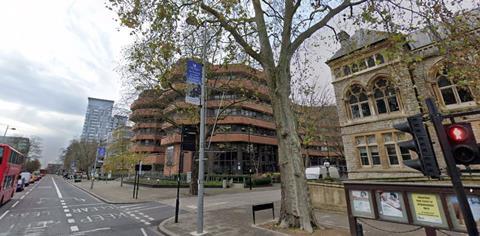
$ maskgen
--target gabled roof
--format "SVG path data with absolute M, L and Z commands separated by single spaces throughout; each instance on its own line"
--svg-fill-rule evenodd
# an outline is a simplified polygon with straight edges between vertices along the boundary
M 361 29 L 357 31 L 347 40 L 341 43 L 342 45 L 340 49 L 329 59 L 328 58 L 327 63 L 334 60 L 342 57 L 355 51 L 370 45 L 383 41 L 389 37 L 387 32 L 372 30 L 365 29 Z

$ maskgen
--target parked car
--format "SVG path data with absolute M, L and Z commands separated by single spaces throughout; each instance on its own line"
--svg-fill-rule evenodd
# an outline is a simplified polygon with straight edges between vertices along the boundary
M 31 182 L 32 174 L 29 172 L 24 172 L 20 173 L 21 178 L 25 181 L 24 182 L 25 186 L 29 186 L 30 182 Z
M 22 177 L 21 174 L 18 178 L 17 182 L 17 186 L 16 191 L 19 192 L 24 190 L 25 186 L 25 181 Z

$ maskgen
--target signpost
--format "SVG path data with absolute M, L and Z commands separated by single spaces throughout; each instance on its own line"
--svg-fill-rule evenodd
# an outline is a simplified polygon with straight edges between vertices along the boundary
M 135 174 L 133 192 L 133 196 L 132 198 L 138 199 L 139 185 L 139 181 L 142 171 L 151 171 L 152 167 L 152 165 L 143 165 L 142 161 L 140 161 L 138 165 L 137 163 L 135 166 Z
M 94 164 L 92 172 L 91 186 L 90 189 L 93 189 L 94 184 L 94 180 L 97 173 L 97 163 L 101 161 L 102 164 L 103 162 L 103 158 L 105 157 L 106 153 L 106 148 L 101 146 L 100 145 L 97 149 L 96 156 L 94 163 Z M 98 159 L 101 158 L 100 160 Z

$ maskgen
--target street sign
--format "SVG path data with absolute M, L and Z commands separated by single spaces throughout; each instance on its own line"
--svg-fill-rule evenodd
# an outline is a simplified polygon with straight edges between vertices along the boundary
M 186 77 L 186 82 L 187 84 L 185 102 L 196 105 L 200 105 L 201 87 L 202 79 L 202 75 L 203 65 L 192 60 L 188 60 L 187 62 Z
M 142 164 L 143 165 L 137 164 L 135 166 L 135 171 L 139 171 L 140 169 L 140 165 L 141 167 L 141 171 L 151 171 L 152 169 L 152 165 L 148 165 Z
M 97 152 L 98 157 L 105 157 L 106 152 L 106 148 L 104 147 L 98 147 Z

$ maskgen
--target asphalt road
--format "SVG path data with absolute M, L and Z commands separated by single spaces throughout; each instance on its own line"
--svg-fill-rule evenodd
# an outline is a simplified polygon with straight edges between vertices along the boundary
M 60 177 L 47 175 L 35 184 L 29 186 L 22 192 L 17 192 L 12 200 L 0 207 L 0 236 L 11 235 L 39 236 L 44 235 L 107 235 L 150 236 L 161 235 L 156 228 L 163 219 L 173 216 L 174 209 L 170 206 L 155 202 L 138 204 L 107 204 L 65 181 Z

